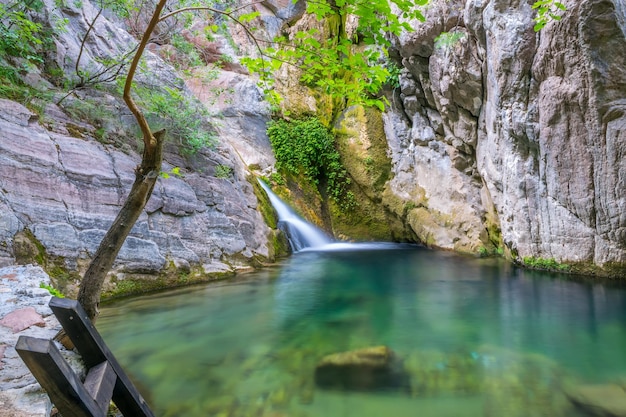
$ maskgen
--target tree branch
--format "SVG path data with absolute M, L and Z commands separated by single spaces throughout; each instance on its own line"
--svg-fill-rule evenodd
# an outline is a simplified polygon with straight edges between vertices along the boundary
M 156 7 L 155 11 L 138 47 L 130 67 L 124 88 L 123 96 L 124 100 L 136 119 L 139 125 L 143 135 L 144 147 L 144 156 L 155 146 L 156 141 L 143 114 L 134 101 L 130 93 L 134 76 L 146 46 L 150 39 L 153 30 L 159 22 L 159 16 L 168 0 L 160 0 Z

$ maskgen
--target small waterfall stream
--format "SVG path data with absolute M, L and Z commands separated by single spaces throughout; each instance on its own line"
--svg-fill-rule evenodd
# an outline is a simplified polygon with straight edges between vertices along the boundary
M 260 184 L 267 194 L 273 207 L 275 208 L 278 216 L 278 227 L 286 234 L 293 252 L 298 252 L 304 249 L 320 247 L 330 244 L 332 241 L 323 231 L 303 219 L 292 209 L 279 198 L 263 181 L 259 179 Z

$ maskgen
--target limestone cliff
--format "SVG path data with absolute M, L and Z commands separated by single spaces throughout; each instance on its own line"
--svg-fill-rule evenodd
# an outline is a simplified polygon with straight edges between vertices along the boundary
M 386 186 L 383 203 L 405 219 L 421 240 L 436 247 L 472 252 L 490 250 L 502 244 L 514 260 L 532 264 L 547 259 L 574 264 L 572 269 L 623 277 L 626 256 L 626 64 L 622 51 L 626 50 L 623 1 L 591 0 L 565 2 L 568 9 L 561 22 L 554 22 L 538 34 L 533 31 L 533 12 L 528 2 L 511 0 L 431 1 L 426 23 L 414 22 L 415 31 L 394 39 L 394 58 L 402 68 L 398 89 L 390 95 L 391 108 L 383 114 L 393 176 Z M 409 211 L 397 201 L 413 204 Z
M 371 138 L 378 116 L 355 117 L 355 108 L 346 109 L 337 120 L 339 146 L 369 217 L 373 234 L 381 237 L 380 226 L 393 228 L 395 238 L 414 238 L 433 247 L 472 253 L 503 253 L 518 262 L 537 267 L 545 267 L 617 277 L 626 276 L 626 71 L 625 6 L 622 0 L 586 0 L 565 2 L 567 9 L 561 21 L 554 21 L 537 34 L 534 30 L 532 2 L 519 0 L 432 0 L 424 10 L 426 22 L 409 22 L 415 30 L 393 38 L 390 59 L 401 69 L 398 83 L 386 93 L 391 104 L 383 114 L 384 134 L 391 163 L 390 179 L 381 187 L 379 169 L 387 163 L 373 164 Z M 312 111 L 327 115 L 326 103 L 319 101 L 313 108 L 305 90 L 287 91 L 287 101 L 299 112 L 305 102 Z M 337 215 L 332 228 L 344 234 L 361 233 Z M 388 213 L 404 224 L 404 228 L 395 226 Z M 378 206 L 378 213 L 370 211 L 372 205 Z

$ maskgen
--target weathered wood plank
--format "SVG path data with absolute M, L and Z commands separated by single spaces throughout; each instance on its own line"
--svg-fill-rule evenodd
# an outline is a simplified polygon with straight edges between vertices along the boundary
M 64 417 L 104 417 L 107 413 L 101 409 L 91 396 L 53 343 L 49 340 L 24 336 L 20 336 L 15 348 L 19 355 L 40 384 L 48 394 L 51 400 Z
M 90 394 L 102 411 L 106 414 L 109 408 L 117 376 L 109 362 L 105 361 L 98 365 L 97 365 L 90 369 L 83 384 L 88 393 Z
M 88 369 L 108 360 L 117 377 L 113 393 L 113 401 L 125 417 L 155 417 L 140 393 L 134 386 L 87 316 L 84 310 L 76 300 L 53 297 L 48 304 L 81 355 Z

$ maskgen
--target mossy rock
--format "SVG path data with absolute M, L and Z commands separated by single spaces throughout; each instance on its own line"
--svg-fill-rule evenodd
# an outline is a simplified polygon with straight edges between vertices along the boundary
M 36 264 L 42 267 L 50 277 L 54 288 L 66 296 L 73 297 L 77 296 L 78 287 L 81 277 L 78 271 L 69 269 L 66 265 L 65 258 L 58 256 L 52 256 L 48 254 L 44 246 L 34 235 L 30 230 L 25 229 L 15 235 L 13 241 L 14 254 L 17 264 Z
M 327 355 L 317 365 L 315 371 L 315 382 L 319 388 L 331 389 L 354 390 L 359 391 L 406 387 L 407 383 L 407 376 L 394 352 L 388 346 L 375 346 Z
M 623 386 L 616 384 L 606 384 L 602 385 L 581 385 L 569 388 L 566 391 L 567 398 L 580 409 L 591 415 L 618 417 L 626 417 L 626 391 Z
M 263 219 L 268 226 L 273 229 L 276 229 L 278 220 L 277 215 L 267 195 L 259 183 L 256 176 L 250 175 L 247 179 L 250 184 L 252 185 L 254 193 L 259 203 L 258 207 Z
M 346 239 L 359 240 L 405 241 L 412 240 L 412 234 L 407 232 L 401 217 L 381 204 L 386 184 L 391 176 L 391 161 L 387 154 L 387 144 L 385 138 L 382 114 L 377 109 L 352 106 L 343 111 L 334 126 L 338 149 L 345 167 L 352 180 L 349 191 L 354 197 L 354 203 L 347 209 L 334 201 L 329 202 L 333 231 L 335 235 Z
M 363 188 L 370 198 L 374 198 L 381 193 L 386 182 L 391 178 L 391 159 L 388 157 L 382 115 L 378 110 L 365 108 L 361 106 L 352 106 L 345 110 L 340 116 L 335 124 L 335 133 L 339 152 L 343 163 L 352 178 L 359 186 Z
M 482 365 L 475 354 L 468 353 L 447 353 L 439 351 L 417 351 L 409 354 L 404 361 L 404 366 L 410 377 L 410 395 L 416 397 L 425 397 L 460 394 L 465 395 L 478 393 L 483 391 L 483 380 Z
M 572 408 L 564 393 L 565 388 L 572 383 L 573 379 L 552 360 L 544 356 L 536 354 L 523 354 L 496 347 L 486 347 L 479 349 L 480 360 L 483 364 L 485 399 L 485 416 L 492 417 L 500 416 L 515 417 L 525 417 L 530 415 L 540 417 L 564 417 L 572 415 Z
M 141 294 L 158 291 L 201 283 L 221 280 L 233 277 L 236 273 L 231 270 L 227 270 L 220 272 L 216 272 L 206 273 L 201 266 L 191 266 L 182 270 L 170 262 L 168 266 L 158 275 L 131 274 L 125 275 L 121 274 L 119 275 L 111 274 L 105 282 L 102 293 L 102 300 L 105 301 L 122 297 Z

